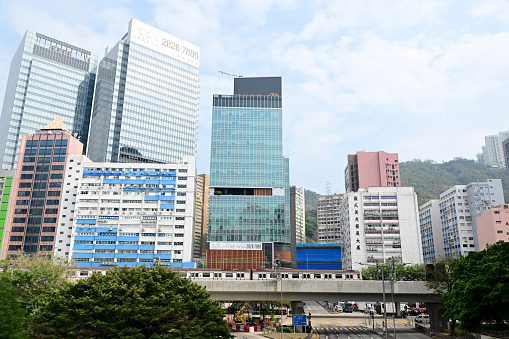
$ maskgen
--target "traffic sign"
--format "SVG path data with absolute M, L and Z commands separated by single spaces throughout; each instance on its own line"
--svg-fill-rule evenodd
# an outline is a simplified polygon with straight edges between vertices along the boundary
M 293 315 L 294 319 L 293 317 L 294 322 L 294 326 L 306 326 L 307 324 L 307 315 L 303 314 L 304 315 Z

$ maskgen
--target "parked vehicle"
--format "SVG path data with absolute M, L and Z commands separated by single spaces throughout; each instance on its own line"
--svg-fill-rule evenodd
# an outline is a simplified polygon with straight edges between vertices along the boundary
M 343 311 L 346 313 L 352 313 L 353 311 L 353 304 L 350 302 L 345 302 L 344 304 Z
M 429 315 L 425 314 L 421 314 L 419 315 L 415 318 L 415 322 L 420 323 L 428 323 L 429 321 Z

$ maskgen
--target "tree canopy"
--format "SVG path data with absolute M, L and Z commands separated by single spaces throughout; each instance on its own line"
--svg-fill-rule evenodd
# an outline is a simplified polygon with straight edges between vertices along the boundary
M 222 310 L 216 302 L 210 299 L 204 287 L 194 283 L 171 270 L 158 266 L 151 269 L 142 266 L 130 268 L 123 267 L 108 271 L 106 275 L 96 272 L 90 277 L 50 292 L 47 305 L 34 315 L 31 330 L 40 337 L 49 338 L 179 338 L 231 338 Z
M 424 264 L 404 265 L 395 261 L 394 265 L 395 273 L 395 280 L 404 281 L 411 281 L 424 280 Z M 364 280 L 381 280 L 381 267 L 369 266 L 361 270 L 361 273 Z M 390 276 L 393 271 L 392 264 L 387 262 L 384 267 L 384 279 L 389 281 Z
M 447 310 L 445 314 L 454 319 L 460 320 L 467 329 L 473 329 L 483 322 L 495 322 L 500 326 L 509 321 L 509 243 L 500 242 L 489 246 L 486 250 L 479 252 L 471 252 L 465 257 L 457 261 L 456 266 L 453 272 L 454 282 L 451 290 L 443 295 L 443 301 Z

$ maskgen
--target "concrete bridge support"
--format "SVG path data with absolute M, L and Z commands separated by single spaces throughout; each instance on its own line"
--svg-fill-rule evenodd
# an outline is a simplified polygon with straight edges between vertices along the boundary
M 430 328 L 436 333 L 440 332 L 448 327 L 448 319 L 444 316 L 445 308 L 443 304 L 439 303 L 425 302 L 425 306 L 428 312 L 430 321 Z
M 304 314 L 304 302 L 300 301 L 293 301 L 291 302 L 292 314 L 292 326 L 293 324 L 293 315 L 295 314 L 299 315 Z M 301 333 L 303 332 L 303 326 L 296 326 L 296 332 Z

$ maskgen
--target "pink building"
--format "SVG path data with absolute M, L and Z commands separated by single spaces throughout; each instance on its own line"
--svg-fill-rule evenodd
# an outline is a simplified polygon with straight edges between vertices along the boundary
M 82 155 L 83 144 L 72 136 L 65 126 L 60 118 L 57 118 L 31 136 L 23 136 L 15 179 L 16 184 L 11 193 L 12 201 L 6 228 L 5 243 L 1 255 L 2 259 L 19 253 L 52 255 L 58 228 L 58 216 L 64 189 L 63 185 L 66 167 L 67 155 Z
M 509 242 L 509 205 L 505 204 L 492 206 L 491 209 L 485 210 L 480 217 L 477 218 L 477 227 L 479 243 L 479 249 L 482 250 L 486 249 L 487 245 L 491 245 L 499 241 Z
M 398 153 L 387 153 L 383 151 L 375 152 L 361 152 L 354 155 L 348 155 L 348 164 L 345 170 L 345 188 L 346 192 L 357 192 L 359 188 L 380 187 L 401 187 Z

